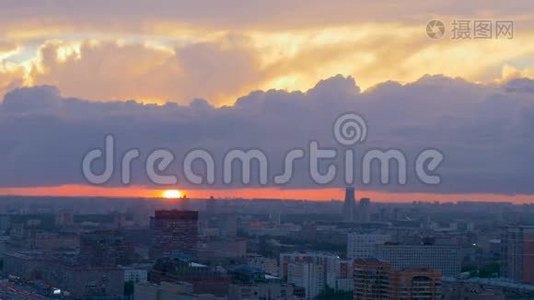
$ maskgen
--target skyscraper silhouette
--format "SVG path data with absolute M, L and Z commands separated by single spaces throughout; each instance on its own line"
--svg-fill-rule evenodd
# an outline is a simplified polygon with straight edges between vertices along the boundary
M 357 221 L 360 222 L 368 222 L 370 221 L 370 217 L 369 213 L 371 202 L 370 198 L 361 198 L 357 210 Z
M 355 198 L 355 192 L 353 187 L 347 187 L 345 190 L 345 196 L 342 214 L 343 214 L 343 218 L 345 222 L 354 222 L 356 218 L 355 217 L 355 205 L 356 207 Z

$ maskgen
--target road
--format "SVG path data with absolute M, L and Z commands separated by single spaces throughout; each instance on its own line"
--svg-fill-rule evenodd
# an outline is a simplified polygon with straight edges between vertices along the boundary
M 14 282 L 0 282 L 0 300 L 41 300 L 52 299 L 38 294 L 34 288 L 13 283 Z

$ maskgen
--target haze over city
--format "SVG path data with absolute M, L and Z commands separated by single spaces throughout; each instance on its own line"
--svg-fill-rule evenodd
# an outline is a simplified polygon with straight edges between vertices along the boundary
M 380 299 L 477 300 L 534 299 L 534 6 L 532 1 L 333 1 L 227 0 L 218 1 L 124 0 L 110 1 L 38 0 L 0 0 L 0 299 L 176 300 L 189 299 L 216 300 L 367 300 Z

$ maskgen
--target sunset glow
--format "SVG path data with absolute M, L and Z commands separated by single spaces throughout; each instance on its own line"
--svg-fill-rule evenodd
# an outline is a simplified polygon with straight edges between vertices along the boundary
M 166 190 L 162 192 L 162 197 L 166 199 L 177 199 L 182 197 L 182 192 L 178 190 Z
M 247 199 L 278 199 L 319 201 L 342 200 L 343 196 L 343 188 L 300 189 L 258 188 L 242 189 L 199 189 L 187 191 L 188 197 L 194 199 L 207 199 L 211 197 L 230 199 L 234 198 Z M 118 187 L 113 188 L 98 187 L 83 185 L 65 185 L 56 187 L 14 188 L 0 188 L 0 195 L 21 196 L 82 197 L 138 198 L 171 199 L 163 196 L 167 191 L 134 186 L 126 188 Z M 391 193 L 368 190 L 358 190 L 358 194 L 362 197 L 369 197 L 378 202 L 407 202 L 420 201 L 431 202 L 438 201 L 444 203 L 468 200 L 474 200 L 492 202 L 499 202 L 506 201 L 518 204 L 534 202 L 534 195 L 498 195 L 487 193 L 465 194 L 400 193 Z
M 173 299 L 395 299 L 401 297 L 430 300 L 486 297 L 493 299 L 534 299 L 534 126 L 534 6 L 532 0 L 447 2 L 435 0 L 375 1 L 353 0 L 309 1 L 216 1 L 130 0 L 96 1 L 0 1 L 0 279 L 0 299 L 157 299 L 163 293 Z
M 339 198 L 342 182 L 321 186 L 308 184 L 305 165 L 294 171 L 299 185 L 223 186 L 218 169 L 214 185 L 190 185 L 183 181 L 157 187 L 139 171 L 140 162 L 132 161 L 132 183 L 127 185 L 106 181 L 104 185 L 95 185 L 80 176 L 81 157 L 92 150 L 102 149 L 105 132 L 115 136 L 118 149 L 138 149 L 140 159 L 159 148 L 172 151 L 175 160 L 164 173 L 184 179 L 177 171 L 184 153 L 198 147 L 206 148 L 217 158 L 229 149 L 261 148 L 265 153 L 281 153 L 315 140 L 326 147 L 333 140 L 329 132 L 335 116 L 343 112 L 356 112 L 369 120 L 369 137 L 361 148 L 402 149 L 415 152 L 428 148 L 436 148 L 445 153 L 443 183 L 430 188 L 415 187 L 392 189 L 388 186 L 357 186 L 358 191 L 380 201 L 489 199 L 527 203 L 533 200 L 532 172 L 522 167 L 531 165 L 531 115 L 534 80 L 534 24 L 529 2 L 522 1 L 510 8 L 503 2 L 492 1 L 492 9 L 474 9 L 475 5 L 444 6 L 442 2 L 407 1 L 402 4 L 354 1 L 273 3 L 266 0 L 237 9 L 227 4 L 214 2 L 204 7 L 193 2 L 155 1 L 149 15 L 144 4 L 119 1 L 103 4 L 81 2 L 75 6 L 62 0 L 53 3 L 37 2 L 31 5 L 5 2 L 0 20 L 0 119 L 2 126 L 0 195 L 87 196 L 178 199 L 186 194 L 192 198 L 227 197 L 327 200 Z M 490 38 L 475 38 L 474 26 L 466 38 L 454 38 L 454 21 L 461 19 L 474 23 L 478 20 L 490 20 L 493 27 Z M 439 39 L 430 38 L 425 30 L 430 20 L 443 22 L 445 31 Z M 497 36 L 497 22 L 512 21 L 513 35 Z M 283 165 L 276 155 L 268 158 L 270 171 Z M 409 177 L 409 185 L 418 181 Z M 177 183 L 183 190 L 173 189 Z M 116 169 L 113 178 L 120 178 Z

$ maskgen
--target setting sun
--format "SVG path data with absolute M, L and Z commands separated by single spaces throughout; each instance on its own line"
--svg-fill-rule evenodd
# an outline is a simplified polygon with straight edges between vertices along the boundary
M 182 197 L 182 193 L 178 190 L 166 190 L 162 192 L 162 197 L 168 199 L 177 199 Z

